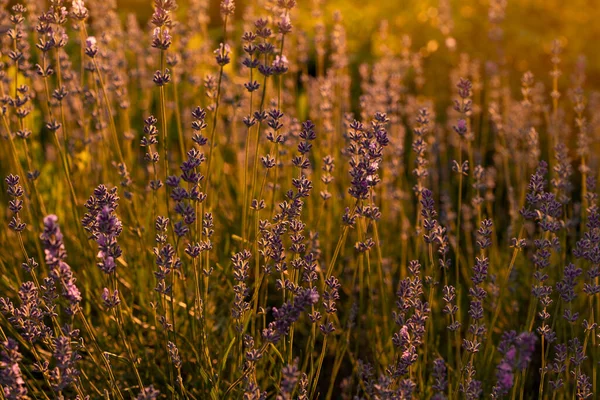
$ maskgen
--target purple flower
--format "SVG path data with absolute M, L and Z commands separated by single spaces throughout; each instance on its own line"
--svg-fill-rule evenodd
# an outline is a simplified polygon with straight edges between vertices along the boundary
M 87 9 L 83 0 L 73 0 L 72 2 L 71 15 L 76 19 L 82 21 L 86 19 L 88 17 L 89 13 Z
M 575 288 L 577 284 L 577 279 L 583 272 L 581 268 L 577 268 L 574 263 L 570 263 L 564 268 L 563 279 L 556 284 L 556 288 L 560 295 L 563 301 L 567 303 L 571 303 L 577 296 L 575 292 Z
M 45 307 L 49 312 L 45 312 L 42 300 L 39 295 L 39 290 L 33 282 L 24 282 L 19 289 L 19 298 L 21 303 L 18 307 L 14 307 L 9 299 L 3 299 L 7 307 L 4 307 L 3 313 L 9 320 L 14 327 L 20 332 L 24 339 L 32 343 L 50 338 L 52 335 L 52 329 L 46 325 L 44 321 L 45 317 L 52 312 L 52 302 L 48 302 Z
M 363 124 L 355 120 L 349 126 L 348 138 L 350 139 L 350 144 L 347 149 L 347 153 L 351 156 L 350 163 L 350 176 L 352 177 L 351 186 L 349 190 L 350 195 L 357 199 L 364 199 L 368 198 L 370 189 L 374 187 L 380 182 L 380 178 L 378 174 L 382 160 L 383 154 L 383 147 L 387 146 L 389 143 L 385 126 L 388 121 L 386 114 L 376 114 L 371 124 L 371 129 L 366 128 Z
M 97 254 L 99 260 L 97 264 L 100 269 L 106 274 L 110 274 L 114 272 L 116 268 L 116 260 L 121 256 L 122 251 L 116 240 L 122 231 L 122 223 L 116 215 L 114 211 L 118 206 L 118 202 L 119 198 L 116 192 L 116 188 L 109 190 L 102 184 L 95 189 L 94 193 L 88 200 L 85 205 L 88 210 L 82 221 L 85 230 L 89 232 L 98 245 L 99 250 Z
M 85 53 L 88 57 L 93 58 L 98 54 L 98 50 L 97 41 L 95 37 L 94 36 L 90 36 L 86 39 L 85 44 Z
M 229 45 L 228 44 L 220 43 L 219 47 L 215 50 L 214 51 L 215 56 L 217 64 L 222 67 L 230 63 L 231 59 L 230 57 L 231 49 Z
M 158 398 L 160 394 L 160 392 L 159 391 L 155 389 L 153 385 L 150 385 L 150 386 L 143 388 L 136 398 L 136 400 L 154 400 Z
M 220 11 L 223 18 L 233 15 L 233 14 L 235 10 L 235 4 L 234 0 L 221 0 L 220 5 Z
M 104 306 L 108 309 L 110 309 L 116 307 L 120 302 L 119 293 L 116 289 L 111 293 L 108 288 L 104 288 L 101 296 L 103 301 Z
M 436 400 L 440 400 L 445 399 L 444 393 L 447 388 L 448 384 L 447 375 L 447 368 L 443 358 L 437 358 L 433 363 L 433 371 L 432 375 L 434 380 L 432 387 L 436 392 L 432 398 L 432 399 Z
M 293 323 L 297 321 L 303 311 L 317 303 L 319 299 L 319 295 L 316 288 L 311 288 L 299 289 L 299 293 L 295 297 L 293 302 L 289 301 L 285 303 L 279 308 L 273 307 L 272 310 L 274 321 L 270 323 L 267 328 L 263 330 L 263 337 L 268 341 L 276 343 L 280 340 L 281 336 L 287 335 Z
M 512 389 L 514 382 L 514 375 L 513 368 L 508 362 L 503 361 L 497 366 L 496 373 L 497 383 L 493 390 L 493 394 L 494 398 L 500 397 L 508 393 Z
M 459 119 L 457 123 L 453 128 L 461 137 L 465 137 L 468 132 L 468 130 L 466 120 L 462 119 Z
M 77 352 L 72 349 L 71 340 L 70 336 L 60 336 L 54 340 L 54 351 L 53 355 L 56 362 L 55 368 L 50 371 L 50 378 L 53 385 L 53 389 L 57 391 L 61 391 L 77 381 L 80 373 L 76 366 L 77 361 L 81 359 L 81 357 Z
M 298 367 L 298 359 L 295 359 L 292 364 L 288 364 L 282 368 L 282 378 L 280 386 L 280 392 L 276 398 L 276 400 L 291 400 L 293 399 L 292 395 L 300 377 L 301 372 Z
M 18 400 L 27 398 L 27 389 L 19 364 L 22 358 L 17 342 L 10 338 L 0 344 L 1 346 L 0 357 L 0 387 L 2 388 L 4 397 L 8 400 Z
M 71 303 L 73 313 L 81 300 L 81 294 L 76 285 L 76 280 L 70 267 L 65 261 L 67 255 L 63 240 L 63 236 L 58 223 L 58 216 L 50 214 L 44 218 L 44 230 L 40 237 L 44 248 L 45 260 L 50 269 L 49 275 L 53 280 L 55 285 L 63 287 L 62 295 Z
M 591 379 L 585 374 L 582 373 L 577 376 L 576 389 L 576 396 L 578 400 L 584 400 L 592 397 L 594 394 L 592 390 L 592 386 Z
M 501 341 L 498 346 L 498 351 L 504 355 L 503 359 L 501 360 L 496 369 L 496 374 L 497 382 L 492 391 L 492 398 L 500 398 L 505 395 L 511 390 L 514 383 L 514 373 L 525 369 L 531 361 L 536 346 L 537 338 L 533 333 L 525 332 L 517 335 L 515 331 L 504 332 Z
M 278 54 L 272 64 L 273 72 L 275 75 L 279 75 L 283 74 L 287 72 L 289 67 L 289 63 L 287 58 L 285 55 L 279 56 Z
M 177 347 L 173 342 L 169 341 L 167 344 L 167 348 L 169 356 L 170 359 L 176 369 L 180 369 L 182 365 L 181 357 L 180 357 L 178 348 Z
M 9 209 L 13 214 L 10 221 L 8 225 L 10 229 L 16 232 L 21 232 L 26 228 L 26 224 L 21 221 L 19 214 L 23 206 L 23 200 L 20 198 L 24 195 L 24 191 L 21 185 L 19 184 L 20 178 L 18 175 L 14 175 L 10 174 L 4 179 L 8 186 L 7 192 L 11 198 L 13 199 L 9 201 Z

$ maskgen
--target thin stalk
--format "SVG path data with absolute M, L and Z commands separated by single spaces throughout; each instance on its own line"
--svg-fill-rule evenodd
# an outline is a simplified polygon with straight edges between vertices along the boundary
M 59 140 L 57 130 L 53 130 L 53 137 L 62 162 L 63 169 L 67 182 L 72 204 L 72 211 L 75 222 L 77 224 L 81 221 L 77 207 L 77 201 L 66 157 Z M 47 104 L 50 117 L 54 120 L 54 118 L 50 102 L 50 91 L 48 81 L 48 77 L 44 75 L 44 84 Z M 42 59 L 43 69 L 45 72 L 47 66 L 46 53 L 42 52 Z M 78 235 L 82 244 L 87 242 L 83 236 L 81 230 L 77 229 Z

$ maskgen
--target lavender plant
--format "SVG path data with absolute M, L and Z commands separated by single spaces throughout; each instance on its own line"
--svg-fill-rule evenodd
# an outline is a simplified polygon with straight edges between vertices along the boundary
M 600 354 L 600 213 L 597 190 L 600 100 L 597 60 L 573 53 L 588 49 L 583 20 L 593 6 L 565 5 L 572 13 L 544 8 L 539 21 L 561 16 L 561 26 L 519 20 L 520 9 L 503 0 L 472 4 L 411 2 L 398 11 L 388 2 L 359 5 L 335 0 L 205 1 L 156 0 L 134 10 L 122 2 L 89 0 L 2 2 L 0 19 L 0 171 L 4 177 L 0 198 L 0 393 L 2 399 L 348 399 L 588 399 L 597 397 Z M 528 39 L 545 45 L 527 47 Z

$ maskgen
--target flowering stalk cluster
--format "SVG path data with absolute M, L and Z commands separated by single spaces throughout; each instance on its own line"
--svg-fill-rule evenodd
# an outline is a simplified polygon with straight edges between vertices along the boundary
M 418 347 L 423 344 L 425 333 L 426 323 L 431 311 L 429 303 L 423 300 L 423 286 L 421 274 L 421 264 L 417 261 L 411 261 L 408 266 L 411 277 L 403 279 L 397 292 L 397 298 L 396 305 L 398 310 L 394 312 L 394 320 L 397 325 L 400 326 L 400 330 L 393 335 L 392 342 L 398 349 L 399 355 L 394 363 L 388 367 L 388 372 L 393 379 L 397 379 L 408 374 L 411 366 L 417 362 L 418 358 Z
M 82 299 L 81 293 L 76 285 L 76 280 L 70 266 L 65 262 L 67 255 L 63 239 L 63 235 L 58 224 L 58 217 L 55 215 L 49 215 L 44 218 L 44 230 L 40 237 L 44 248 L 45 256 L 45 261 L 50 269 L 49 276 L 53 281 L 53 286 L 62 287 L 63 289 L 62 295 L 70 304 L 69 312 L 74 313 L 78 311 L 79 304 Z
M 498 346 L 498 351 L 504 356 L 496 368 L 496 374 L 497 382 L 492 391 L 492 398 L 499 399 L 509 393 L 514 384 L 515 372 L 524 370 L 532 360 L 537 339 L 535 335 L 531 333 L 525 332 L 518 334 L 514 331 L 508 331 L 503 334 L 502 339 Z

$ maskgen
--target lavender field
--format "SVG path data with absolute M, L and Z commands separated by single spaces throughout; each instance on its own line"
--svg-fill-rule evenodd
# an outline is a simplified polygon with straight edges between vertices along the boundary
M 374 3 L 332 0 L 149 0 L 142 3 L 110 0 L 1 0 L 0 35 L 0 399 L 360 400 L 413 399 L 600 399 L 600 214 L 597 179 L 600 163 L 600 71 L 593 3 L 577 0 L 568 5 L 534 0 L 433 0 Z

